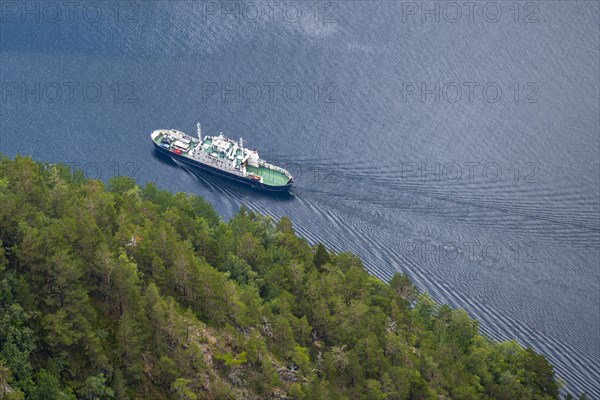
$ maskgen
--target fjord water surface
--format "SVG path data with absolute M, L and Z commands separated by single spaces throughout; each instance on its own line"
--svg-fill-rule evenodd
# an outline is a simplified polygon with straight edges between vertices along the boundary
M 600 343 L 599 88 L 599 4 L 593 1 L 475 3 L 473 10 L 445 2 L 367 2 L 289 3 L 278 8 L 272 3 L 243 3 L 153 1 L 147 2 L 81 3 L 70 17 L 63 7 L 61 16 L 43 8 L 3 9 L 0 40 L 2 94 L 0 116 L 0 151 L 7 155 L 26 154 L 43 161 L 69 163 L 102 180 L 121 172 L 170 190 L 203 195 L 228 219 L 242 204 L 275 218 L 290 215 L 298 232 L 313 243 L 320 241 L 336 251 L 351 251 L 361 256 L 369 270 L 383 280 L 402 270 L 438 301 L 468 310 L 489 336 L 500 339 L 514 338 L 548 356 L 571 393 L 586 391 L 591 398 L 600 398 Z M 289 169 L 295 176 L 293 194 L 286 198 L 266 196 L 177 166 L 155 155 L 148 134 L 156 128 L 177 128 L 194 134 L 196 120 L 202 121 L 205 133 L 243 137 L 263 158 Z

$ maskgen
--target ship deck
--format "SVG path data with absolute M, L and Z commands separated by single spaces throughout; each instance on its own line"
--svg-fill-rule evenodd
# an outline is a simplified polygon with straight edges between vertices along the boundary
M 289 179 L 286 175 L 278 171 L 273 170 L 263 167 L 255 167 L 248 165 L 246 167 L 247 172 L 250 172 L 260 176 L 263 178 L 263 183 L 268 185 L 277 186 L 283 186 L 288 183 Z

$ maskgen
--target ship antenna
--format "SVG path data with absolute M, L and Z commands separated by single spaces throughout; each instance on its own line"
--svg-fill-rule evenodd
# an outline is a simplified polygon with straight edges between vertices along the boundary
M 197 122 L 197 134 L 200 142 L 202 142 L 203 141 L 202 136 L 202 131 L 201 126 L 199 122 Z

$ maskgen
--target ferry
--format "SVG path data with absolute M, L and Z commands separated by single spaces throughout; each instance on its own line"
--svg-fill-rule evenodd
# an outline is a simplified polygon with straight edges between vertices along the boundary
M 242 137 L 237 141 L 227 138 L 221 132 L 219 136 L 203 136 L 201 125 L 197 122 L 197 137 L 192 137 L 179 130 L 171 129 L 159 129 L 151 132 L 151 138 L 155 148 L 160 152 L 191 167 L 212 173 L 221 177 L 233 180 L 261 190 L 276 192 L 288 191 L 292 187 L 293 177 L 287 170 L 269 163 L 260 158 L 257 150 L 245 148 Z

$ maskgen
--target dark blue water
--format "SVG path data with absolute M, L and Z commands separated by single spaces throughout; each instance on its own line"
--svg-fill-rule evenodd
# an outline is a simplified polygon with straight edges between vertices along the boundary
M 405 271 L 437 300 L 465 309 L 482 323 L 482 331 L 497 339 L 514 338 L 548 356 L 569 391 L 600 398 L 600 282 L 599 3 L 594 1 L 476 3 L 472 6 L 441 2 L 228 3 L 168 1 L 126 2 L 82 2 L 71 5 L 41 2 L 2 2 L 0 35 L 0 151 L 7 155 L 27 154 L 44 161 L 70 163 L 101 179 L 123 173 L 167 189 L 205 195 L 227 219 L 243 204 L 274 217 L 290 215 L 299 233 L 313 242 L 322 241 L 335 250 L 359 253 L 372 273 L 386 280 L 396 271 Z M 297 180 L 290 198 L 272 198 L 197 174 L 156 156 L 147 135 L 156 128 L 177 128 L 194 134 L 197 119 L 209 135 L 223 132 L 261 150 L 261 157 L 288 168 Z

